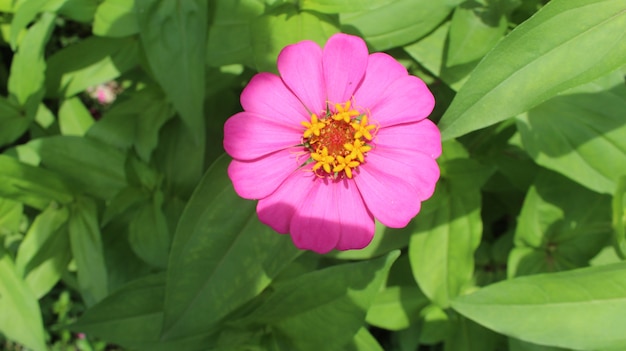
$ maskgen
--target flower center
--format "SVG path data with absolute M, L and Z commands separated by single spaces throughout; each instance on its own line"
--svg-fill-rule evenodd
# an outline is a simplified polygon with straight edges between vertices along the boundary
M 373 148 L 367 143 L 373 140 L 376 125 L 369 124 L 367 115 L 351 108 L 351 101 L 341 104 L 335 104 L 333 111 L 328 105 L 322 117 L 312 114 L 310 122 L 301 122 L 306 129 L 303 133 L 303 140 L 302 144 L 311 155 L 307 162 L 314 162 L 313 171 L 320 176 L 336 179 L 342 177 L 353 178 L 353 172 L 357 167 L 365 162 L 365 155 Z

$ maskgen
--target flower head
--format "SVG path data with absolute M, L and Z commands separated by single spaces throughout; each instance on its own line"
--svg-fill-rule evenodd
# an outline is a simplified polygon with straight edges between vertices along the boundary
M 260 73 L 253 77 L 240 96 L 244 111 L 233 115 L 225 124 L 224 148 L 233 158 L 228 171 L 236 192 L 244 198 L 258 199 L 257 212 L 260 220 L 280 233 L 289 233 L 297 247 L 324 253 L 336 248 L 342 250 L 363 248 L 369 244 L 374 234 L 375 218 L 388 227 L 404 227 L 419 211 L 422 202 L 431 196 L 439 176 L 439 169 L 435 160 L 441 153 L 440 130 L 427 118 L 434 106 L 434 98 L 422 80 L 409 74 L 404 67 L 389 55 L 382 53 L 369 54 L 363 40 L 352 35 L 336 34 L 330 38 L 323 49 L 312 41 L 304 41 L 285 47 L 278 57 L 279 76 L 269 73 Z

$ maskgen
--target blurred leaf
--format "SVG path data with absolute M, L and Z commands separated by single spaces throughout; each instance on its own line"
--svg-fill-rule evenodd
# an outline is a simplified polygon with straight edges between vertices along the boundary
M 80 136 L 84 135 L 89 128 L 94 122 L 92 115 L 90 113 L 79 98 L 74 97 L 64 100 L 61 104 L 58 114 L 60 131 L 64 135 L 75 135 Z
M 28 120 L 32 120 L 44 95 L 44 83 L 46 67 L 46 63 L 44 60 L 44 50 L 53 29 L 55 16 L 49 13 L 44 13 L 36 23 L 30 27 L 27 33 L 23 38 L 17 52 L 13 58 L 8 84 L 8 89 L 11 99 L 24 108 L 24 114 Z
M 91 127 L 87 133 L 88 137 L 92 137 L 119 149 L 126 149 L 133 147 L 142 160 L 146 162 L 150 160 L 152 153 L 158 144 L 158 138 L 160 129 L 168 120 L 174 116 L 174 110 L 159 89 L 146 88 L 134 94 L 128 99 L 115 104 L 105 112 L 103 118 Z
M 14 19 L 11 21 L 10 32 L 10 44 L 12 49 L 15 50 L 17 46 L 18 39 L 23 30 L 25 30 L 28 24 L 35 19 L 37 15 L 43 8 L 46 4 L 48 0 L 29 0 L 17 1 L 13 0 Z
M 156 79 L 190 130 L 193 142 L 199 147 L 203 147 L 204 117 L 203 103 L 205 94 L 205 61 L 208 5 L 206 1 L 202 0 L 168 1 L 154 0 L 135 0 L 135 6 L 140 32 L 141 43 L 145 51 L 148 62 Z
M 539 165 L 558 172 L 596 192 L 613 194 L 619 177 L 626 174 L 626 120 L 623 115 L 626 110 L 626 88 L 623 75 L 618 72 L 614 73 L 599 80 L 577 88 L 563 95 L 554 98 L 534 108 L 527 113 L 518 117 L 517 125 L 521 135 L 523 144 L 528 153 Z
M 128 239 L 132 249 L 143 260 L 156 267 L 166 268 L 170 246 L 170 237 L 165 216 L 162 211 L 163 199 L 163 194 L 158 190 L 150 200 L 141 206 L 134 215 L 129 227 L 129 235 Z
M 386 50 L 391 48 L 405 45 L 415 41 L 435 29 L 449 14 L 460 1 L 454 0 L 441 1 L 419 0 L 398 0 L 372 9 L 354 13 L 341 13 L 340 18 L 342 31 L 363 37 L 371 48 L 377 51 Z
M 0 287 L 0 309 L 2 313 L 0 320 L 0 333 L 4 334 L 8 339 L 14 340 L 36 351 L 43 351 L 47 349 L 44 337 L 44 331 L 39 304 L 37 300 L 28 287 L 18 274 L 10 257 L 1 244 L 0 246 Z
M 616 264 L 587 268 L 565 272 L 537 275 L 512 279 L 489 286 L 469 295 L 461 296 L 452 301 L 452 306 L 456 311 L 497 332 L 533 343 L 583 350 L 623 350 L 626 343 L 626 336 L 623 332 L 623 312 L 626 308 L 626 296 L 623 282 L 626 280 L 626 262 Z
M 422 319 L 419 325 L 419 343 L 429 345 L 435 345 L 444 342 L 454 328 L 447 313 L 439 306 L 432 304 L 430 304 L 420 311 L 420 318 Z
M 460 317 L 455 320 L 450 333 L 447 337 L 444 343 L 444 351 L 498 351 L 503 349 L 506 345 L 505 338 L 498 334 L 464 317 Z
M 428 70 L 436 76 L 440 76 L 444 60 L 444 54 L 450 26 L 450 22 L 444 22 L 433 31 L 419 40 L 411 44 L 404 46 L 403 49 L 415 60 L 422 66 Z
M 330 36 L 338 31 L 331 18 L 327 15 L 308 12 L 298 12 L 295 8 L 289 7 L 283 7 L 275 11 L 256 18 L 251 22 L 252 46 L 256 69 L 259 71 L 277 72 L 276 62 L 279 52 L 287 45 L 292 44 L 307 39 L 316 42 L 322 47 Z
M 408 246 L 411 232 L 409 228 L 403 228 L 399 229 L 393 228 L 389 228 L 378 222 L 376 222 L 376 228 L 374 236 L 370 244 L 365 248 L 358 250 L 353 250 L 341 251 L 335 250 L 326 255 L 341 259 L 352 260 L 357 260 L 368 259 L 386 254 L 391 251 L 397 249 L 401 249 Z
M 626 257 L 626 176 L 622 176 L 619 181 L 617 188 L 612 201 L 612 219 L 615 242 L 617 251 L 622 258 Z
M 46 74 L 46 97 L 70 97 L 84 91 L 88 88 L 114 79 L 137 65 L 139 52 L 137 40 L 133 38 L 107 38 L 91 36 L 75 44 L 62 49 L 57 52 L 49 58 Z
M 343 350 L 348 351 L 385 351 L 379 344 L 376 338 L 369 332 L 367 328 L 362 327 L 357 333 L 354 337 L 353 341 Z
M 626 46 L 621 45 L 624 36 L 612 34 L 621 33 L 626 23 L 625 0 L 552 0 L 530 19 L 517 27 L 494 48 L 481 62 L 455 98 L 439 123 L 443 139 L 450 139 L 493 124 L 528 110 L 564 90 L 590 81 L 616 69 L 626 63 Z
M 400 330 L 408 328 L 411 324 L 416 322 L 419 317 L 419 311 L 429 304 L 429 300 L 417 287 L 397 286 L 391 286 L 379 292 L 367 313 L 366 321 L 372 325 L 389 330 Z
M 180 350 L 191 351 L 206 350 L 213 337 L 210 331 L 198 337 L 175 341 L 160 341 L 160 334 L 163 317 L 163 301 L 165 297 L 165 274 L 158 274 L 146 276 L 125 286 L 86 311 L 75 324 L 71 326 L 72 330 L 93 335 L 126 347 L 139 350 L 162 351 Z
M 69 213 L 66 207 L 59 208 L 55 205 L 51 205 L 35 218 L 18 249 L 16 260 L 16 268 L 20 275 L 24 277 L 26 282 L 37 299 L 41 298 L 59 281 L 70 260 L 69 241 L 66 227 L 64 226 L 68 219 Z
M 433 197 L 424 203 L 420 212 L 414 221 L 413 233 L 409 246 L 409 253 L 414 277 L 424 293 L 441 307 L 447 307 L 450 299 L 459 294 L 464 286 L 470 282 L 474 269 L 474 252 L 479 245 L 482 231 L 482 223 L 480 215 L 481 199 L 479 188 L 488 175 L 474 160 L 459 158 L 448 159 L 446 154 L 440 160 L 443 179 L 439 181 Z M 477 174 L 471 177 L 463 176 L 469 172 Z
M 558 348 L 556 347 L 541 345 L 536 344 L 520 340 L 515 338 L 509 337 L 508 341 L 509 350 L 512 351 L 570 351 L 571 349 Z
M 55 136 L 31 141 L 28 145 L 40 155 L 42 165 L 60 174 L 71 183 L 72 189 L 83 191 L 103 199 L 109 199 L 127 185 L 124 169 L 125 155 L 116 149 L 95 140 L 73 136 Z
M 133 35 L 138 33 L 139 29 L 136 17 L 134 12 L 135 0 L 104 0 L 99 4 L 94 17 L 93 30 L 93 34 L 104 37 L 123 37 Z
M 211 167 L 202 179 L 188 203 L 176 229 L 170 257 L 166 293 L 163 338 L 167 340 L 199 334 L 209 329 L 229 313 L 259 294 L 283 268 L 291 262 L 299 253 L 287 236 L 279 235 L 258 221 L 255 212 L 255 202 L 243 200 L 236 195 L 226 171 L 230 158 L 221 156 Z
M 345 0 L 341 1 L 331 0 L 302 0 L 300 3 L 300 8 L 304 10 L 309 10 L 332 14 L 335 13 L 356 12 L 380 7 L 390 3 L 394 0 Z
M 276 333 L 287 337 L 295 349 L 304 351 L 313 350 L 336 350 L 348 343 L 363 325 L 367 311 L 373 302 L 385 279 L 391 266 L 399 255 L 399 251 L 393 251 L 386 256 L 366 261 L 337 265 L 274 284 L 273 291 L 261 306 L 245 318 L 245 322 L 261 326 L 271 325 Z
M 229 64 L 242 63 L 251 67 L 254 66 L 252 39 L 254 34 L 251 28 L 251 23 L 253 19 L 263 14 L 265 7 L 261 1 L 255 0 L 241 0 L 237 1 L 227 0 L 216 0 L 216 8 L 213 23 L 209 29 L 206 60 L 209 65 L 215 67 Z
M 70 238 L 72 255 L 76 263 L 78 274 L 78 283 L 81 294 L 87 306 L 91 306 L 108 295 L 106 266 L 104 260 L 101 235 L 98 221 L 96 203 L 92 200 L 86 197 L 82 197 L 77 199 L 76 203 L 72 204 L 69 225 L 69 234 Z
M 0 196 L 24 203 L 29 206 L 42 210 L 46 208 L 51 202 L 55 201 L 62 204 L 68 204 L 74 200 L 72 191 L 67 186 L 56 174 L 47 170 L 22 163 L 10 157 L 4 155 L 0 155 Z
M 16 232 L 19 230 L 23 214 L 23 205 L 19 202 L 4 198 L 0 197 L 0 236 Z
M 94 15 L 98 6 L 98 3 L 102 0 L 62 0 L 62 6 L 58 7 L 57 13 L 70 19 L 79 22 L 86 23 L 90 23 L 94 20 Z
M 10 100 L 0 96 L 0 147 L 11 143 L 20 137 L 28 128 L 32 119 L 24 116 L 17 105 Z
M 515 235 L 515 248 L 511 254 L 508 265 L 509 277 L 569 269 L 583 266 L 607 244 L 611 234 L 610 219 L 610 198 L 588 190 L 555 173 L 544 171 L 538 175 L 534 185 L 529 190 L 519 217 Z

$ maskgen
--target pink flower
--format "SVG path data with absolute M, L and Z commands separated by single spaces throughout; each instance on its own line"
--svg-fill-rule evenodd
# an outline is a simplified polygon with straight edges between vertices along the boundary
M 233 158 L 228 171 L 236 192 L 245 199 L 258 199 L 257 212 L 260 220 L 281 234 L 289 233 L 298 248 L 325 253 L 335 248 L 341 250 L 365 248 L 370 242 L 375 230 L 374 218 L 389 227 L 404 227 L 419 212 L 422 202 L 431 196 L 439 176 L 439 169 L 435 160 L 441 153 L 440 133 L 435 124 L 426 119 L 434 107 L 434 98 L 423 81 L 408 74 L 405 68 L 389 55 L 382 53 L 369 54 L 363 39 L 345 34 L 336 34 L 330 38 L 323 49 L 311 41 L 304 41 L 285 47 L 278 57 L 279 76 L 269 73 L 260 73 L 253 77 L 241 95 L 242 112 L 235 114 L 225 124 L 224 150 Z

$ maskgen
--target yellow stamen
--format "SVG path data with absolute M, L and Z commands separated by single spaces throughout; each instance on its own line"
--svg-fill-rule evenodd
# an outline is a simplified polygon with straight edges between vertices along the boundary
M 348 178 L 352 178 L 352 169 L 353 169 L 360 165 L 360 162 L 354 160 L 349 156 L 344 157 L 340 156 L 337 156 L 336 163 L 335 167 L 333 168 L 333 172 L 337 172 L 344 171 L 346 175 Z
M 355 135 L 355 139 L 359 138 L 364 137 L 368 140 L 372 140 L 372 136 L 369 130 L 373 130 L 377 127 L 374 125 L 368 125 L 368 120 L 367 115 L 363 115 L 363 116 L 360 121 L 361 122 L 355 122 L 351 123 L 351 125 L 356 131 Z
M 351 109 L 350 108 L 351 104 L 350 100 L 345 103 L 345 107 L 340 104 L 339 103 L 335 104 L 335 108 L 337 111 L 332 117 L 333 119 L 338 121 L 342 120 L 347 123 L 350 123 L 352 117 L 358 116 L 360 114 L 357 110 Z
M 364 161 L 364 154 L 372 149 L 371 146 L 366 145 L 359 139 L 355 139 L 353 144 L 344 144 L 344 148 L 349 151 L 350 151 L 349 157 L 353 159 L 358 159 L 362 164 Z
M 328 150 L 325 146 L 322 149 L 311 153 L 311 157 L 317 162 L 313 167 L 314 172 L 320 168 L 323 168 L 327 173 L 331 173 L 331 165 L 333 165 L 335 158 L 332 156 L 328 155 Z
M 303 135 L 304 138 L 308 138 L 312 136 L 312 135 L 319 136 L 321 130 L 326 124 L 322 122 L 320 122 L 316 114 L 312 114 L 311 118 L 311 122 L 302 121 L 301 123 L 306 129 Z

